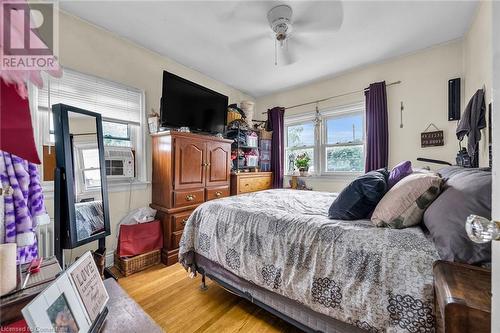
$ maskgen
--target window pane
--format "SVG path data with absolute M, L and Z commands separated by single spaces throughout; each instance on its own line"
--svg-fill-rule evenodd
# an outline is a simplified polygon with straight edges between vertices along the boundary
M 49 117 L 49 143 L 55 143 L 55 136 L 54 121 L 52 112 L 50 112 Z
M 98 170 L 84 170 L 84 175 L 85 187 L 88 188 L 94 188 L 99 187 L 101 186 L 100 177 L 100 170 L 96 169 Z
M 364 146 L 362 145 L 358 145 L 354 146 L 346 146 L 330 147 L 326 148 L 326 152 L 327 158 L 326 164 L 327 172 L 360 172 L 364 171 L 364 152 L 363 154 Z
M 314 146 L 314 125 L 311 121 L 311 123 L 306 123 L 298 125 L 290 126 L 287 127 L 287 147 Z
M 99 156 L 97 147 L 92 149 L 84 149 L 82 150 L 83 166 L 84 169 L 96 168 L 100 168 L 99 161 Z
M 327 120 L 327 144 L 353 143 L 361 143 L 363 140 L 363 118 L 362 114 L 355 114 L 346 116 L 331 118 Z
M 128 125 L 126 124 L 110 122 L 103 121 L 102 123 L 103 129 L 103 135 L 105 138 L 108 137 L 124 139 L 130 139 L 129 134 Z
M 299 169 L 295 166 L 295 160 L 297 155 L 304 153 L 307 153 L 310 159 L 309 168 L 309 173 L 314 173 L 314 148 L 310 148 L 304 149 L 297 148 L 293 149 L 288 149 L 286 150 L 285 167 L 285 173 L 288 174 L 293 174 L 294 170 L 295 171 Z
M 104 138 L 104 140 L 103 141 L 105 146 L 124 147 L 131 147 L 131 141 L 129 140 L 114 139 Z

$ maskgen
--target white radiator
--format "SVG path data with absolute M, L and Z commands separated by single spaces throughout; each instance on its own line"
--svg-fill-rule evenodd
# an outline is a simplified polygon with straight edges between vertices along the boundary
M 51 218 L 50 224 L 46 224 L 38 225 L 36 232 L 38 244 L 39 257 L 43 257 L 44 258 L 49 257 L 54 255 L 54 222 Z

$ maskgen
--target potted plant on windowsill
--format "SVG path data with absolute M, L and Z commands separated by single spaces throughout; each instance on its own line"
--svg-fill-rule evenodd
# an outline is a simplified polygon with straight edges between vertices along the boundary
M 296 156 L 295 163 L 296 166 L 299 170 L 300 176 L 304 176 L 306 175 L 309 168 L 310 158 L 306 152 L 303 153 Z

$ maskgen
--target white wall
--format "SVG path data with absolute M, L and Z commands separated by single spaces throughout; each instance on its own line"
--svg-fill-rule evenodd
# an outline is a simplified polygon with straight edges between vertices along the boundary
M 465 36 L 463 43 L 464 77 L 464 81 L 465 103 L 469 100 L 478 89 L 485 88 L 485 94 L 486 110 L 488 110 L 488 105 L 491 101 L 492 81 L 492 3 L 484 1 L 477 7 L 477 12 L 469 30 Z M 480 166 L 489 166 L 488 152 L 487 129 L 482 131 L 484 140 L 479 143 L 480 154 Z
M 387 91 L 389 122 L 389 166 L 393 166 L 403 160 L 411 160 L 414 166 L 421 167 L 426 164 L 415 161 L 417 157 L 433 158 L 453 162 L 459 146 L 455 137 L 456 121 L 448 122 L 448 79 L 463 76 L 462 40 L 457 40 L 385 62 L 371 65 L 350 71 L 340 76 L 295 89 L 257 99 L 257 110 L 259 114 L 274 106 L 289 106 L 361 89 L 373 82 L 384 80 L 388 83 L 401 80 L 401 84 L 388 87 Z M 420 148 L 420 134 L 432 122 L 445 133 L 445 147 Z M 311 179 L 306 180 L 315 190 L 339 191 L 351 180 L 347 179 Z M 320 110 L 365 100 L 363 94 L 359 93 L 331 100 L 320 104 Z M 287 110 L 285 114 L 290 115 L 314 111 L 314 105 Z M 404 103 L 403 121 L 404 128 L 400 128 L 400 101 Z
M 163 56 L 141 47 L 71 15 L 60 12 L 59 25 L 59 39 L 60 63 L 65 67 L 144 90 L 146 98 L 146 113 L 150 112 L 152 108 L 158 112 L 161 92 L 163 70 L 169 71 L 212 89 L 228 96 L 230 102 L 238 102 L 244 99 L 254 100 L 237 90 Z M 112 235 L 107 238 L 107 250 L 113 250 L 116 246 L 116 225 L 128 212 L 129 191 L 109 192 L 109 200 Z M 149 205 L 151 201 L 151 186 L 149 185 L 143 189 L 131 191 L 131 209 Z M 148 135 L 146 150 L 148 180 L 151 180 L 151 141 Z M 72 257 L 80 255 L 84 250 L 97 248 L 96 242 L 92 244 L 73 250 Z M 46 203 L 49 213 L 53 218 L 53 199 L 47 199 Z M 147 123 L 143 130 L 147 131 Z
M 493 25 L 493 40 L 492 44 L 493 64 L 493 87 L 492 98 L 494 102 L 493 107 L 494 110 L 492 118 L 493 140 L 493 169 L 492 208 L 492 218 L 497 221 L 500 221 L 500 129 L 500 114 L 498 114 L 500 98 L 500 2 L 493 2 Z M 492 293 L 493 297 L 492 302 L 492 332 L 500 332 L 500 241 L 492 241 Z

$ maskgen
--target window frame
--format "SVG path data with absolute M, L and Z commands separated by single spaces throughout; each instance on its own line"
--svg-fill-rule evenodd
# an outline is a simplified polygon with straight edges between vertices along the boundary
M 361 171 L 327 171 L 327 148 L 333 147 L 354 146 L 359 146 L 359 143 L 331 144 L 327 143 L 327 121 L 331 119 L 344 117 L 350 115 L 361 114 L 363 126 L 363 136 L 362 140 L 363 150 L 363 159 L 366 159 L 366 114 L 364 101 L 351 104 L 329 108 L 320 111 L 318 121 L 315 125 L 315 141 L 313 147 L 305 146 L 303 148 L 313 148 L 314 156 L 314 172 L 310 175 L 313 177 L 336 178 L 352 178 L 364 173 Z M 284 154 L 284 161 L 288 164 L 287 149 L 287 135 L 289 126 L 294 126 L 310 122 L 315 123 L 316 114 L 312 112 L 288 116 L 285 115 L 284 124 L 284 140 L 285 145 Z M 291 173 L 286 173 L 285 176 L 291 176 Z
M 311 123 L 313 124 L 314 132 L 314 142 L 312 146 L 305 145 L 303 146 L 297 146 L 293 149 L 313 149 L 313 155 L 312 157 L 314 162 L 313 166 L 315 174 L 318 169 L 316 168 L 317 162 L 318 149 L 317 144 L 317 132 L 314 120 L 315 119 L 314 115 L 312 116 L 308 114 L 304 114 L 302 115 L 293 116 L 289 117 L 285 117 L 284 122 L 284 155 L 285 153 L 284 160 L 285 165 L 284 167 L 286 171 L 288 163 L 287 151 L 289 150 L 288 143 L 288 127 L 294 126 Z M 289 173 L 285 173 L 285 175 L 292 175 Z
M 322 121 L 321 132 L 322 130 L 321 149 L 322 164 L 321 175 L 345 175 L 349 176 L 362 174 L 364 171 L 327 171 L 327 149 L 333 147 L 363 146 L 363 166 L 366 162 L 366 120 L 365 103 L 357 103 L 355 104 L 339 107 L 323 112 L 321 117 Z M 349 143 L 336 143 L 334 144 L 328 143 L 328 128 L 327 124 L 328 120 L 342 118 L 351 115 L 361 115 L 362 123 L 362 139 L 361 143 L 347 142 Z
M 85 175 L 85 171 L 98 170 L 100 168 L 85 168 L 84 166 L 85 164 L 83 156 L 83 151 L 86 150 L 98 149 L 97 145 L 92 143 L 82 143 L 74 142 L 74 150 L 73 154 L 77 157 L 75 158 L 76 166 L 75 171 L 79 174 L 75 176 L 77 185 L 77 195 L 84 195 L 92 192 L 99 191 L 100 193 L 100 187 L 87 187 L 86 182 Z

